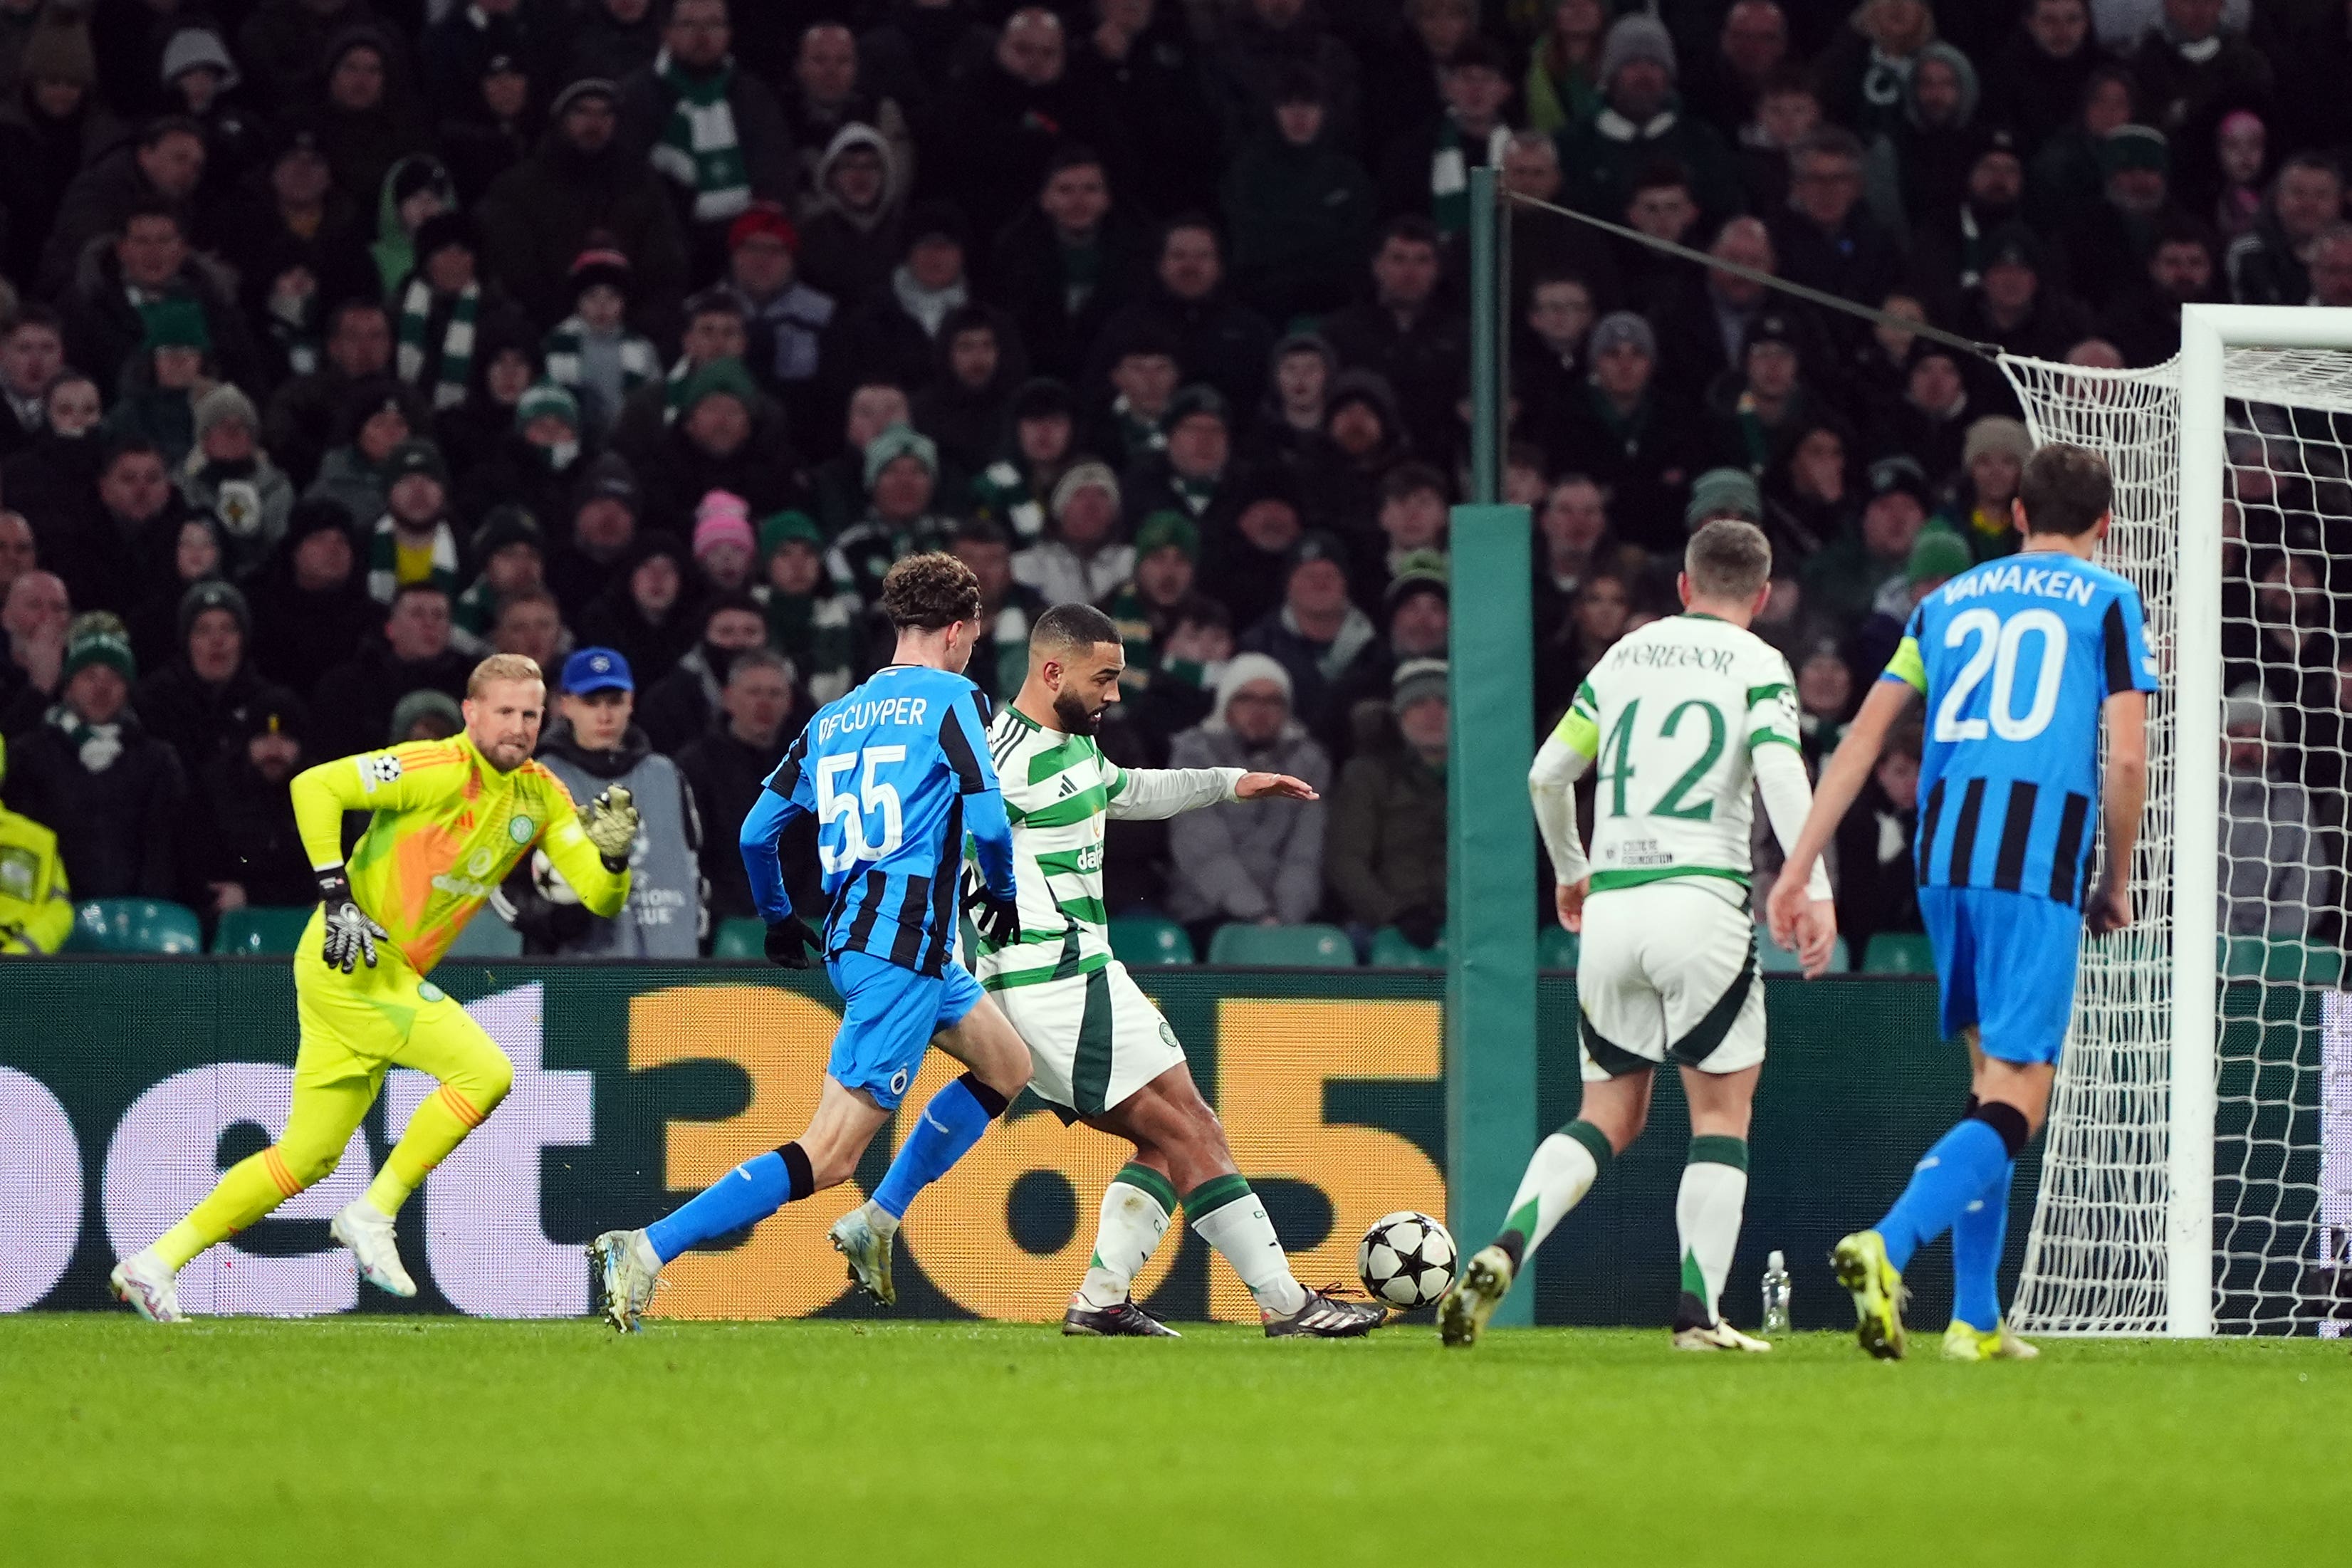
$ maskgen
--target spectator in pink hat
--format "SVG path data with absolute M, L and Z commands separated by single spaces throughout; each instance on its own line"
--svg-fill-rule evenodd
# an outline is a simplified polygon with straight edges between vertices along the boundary
M 705 589 L 713 595 L 731 595 L 744 590 L 751 581 L 756 556 L 756 537 L 751 522 L 749 506 L 744 498 L 728 490 L 714 489 L 705 494 L 696 510 L 691 546 L 697 574 Z

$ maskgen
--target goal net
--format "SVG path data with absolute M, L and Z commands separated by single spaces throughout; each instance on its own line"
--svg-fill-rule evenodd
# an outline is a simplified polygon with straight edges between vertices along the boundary
M 2352 310 L 2192 308 L 2180 356 L 2146 371 L 2111 371 L 2003 359 L 2037 441 L 2073 441 L 2104 452 L 2116 475 L 2115 525 L 2100 560 L 2139 586 L 2163 682 L 2149 709 L 2149 805 L 2134 868 L 2135 926 L 2084 945 L 2070 1040 L 2053 1093 L 2041 1184 L 2012 1321 L 2022 1330 L 2092 1334 L 2339 1333 L 2352 1319 L 2352 997 L 2340 989 L 2347 937 L 2343 879 L 2352 769 Z

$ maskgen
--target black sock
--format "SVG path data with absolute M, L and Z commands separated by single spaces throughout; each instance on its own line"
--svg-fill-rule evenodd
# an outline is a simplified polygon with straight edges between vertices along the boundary
M 1495 1238 L 1494 1244 L 1503 1248 L 1507 1255 L 1515 1277 L 1519 1271 L 1526 1251 L 1526 1237 L 1517 1228 L 1505 1230 Z
M 960 1076 L 959 1079 L 991 1121 L 1002 1117 L 1010 1105 L 1005 1097 L 982 1081 L 971 1071 L 968 1070 Z
M 787 1176 L 789 1195 L 787 1201 L 799 1201 L 811 1195 L 815 1189 L 811 1162 L 803 1147 L 795 1141 L 781 1146 L 777 1152 L 784 1163 Z

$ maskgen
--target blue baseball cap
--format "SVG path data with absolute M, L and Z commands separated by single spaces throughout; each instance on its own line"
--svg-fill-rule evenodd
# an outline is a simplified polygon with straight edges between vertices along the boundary
M 562 690 L 577 696 L 609 689 L 634 692 L 634 680 L 628 662 L 621 653 L 608 647 L 590 647 L 574 651 L 566 661 L 562 675 Z

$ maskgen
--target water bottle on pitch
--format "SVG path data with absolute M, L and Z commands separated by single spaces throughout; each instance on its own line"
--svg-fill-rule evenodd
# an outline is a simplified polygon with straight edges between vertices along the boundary
M 1790 1282 L 1782 1251 L 1776 1249 L 1769 1253 L 1762 1282 L 1762 1323 L 1760 1332 L 1767 1336 L 1788 1332 L 1790 1328 Z

